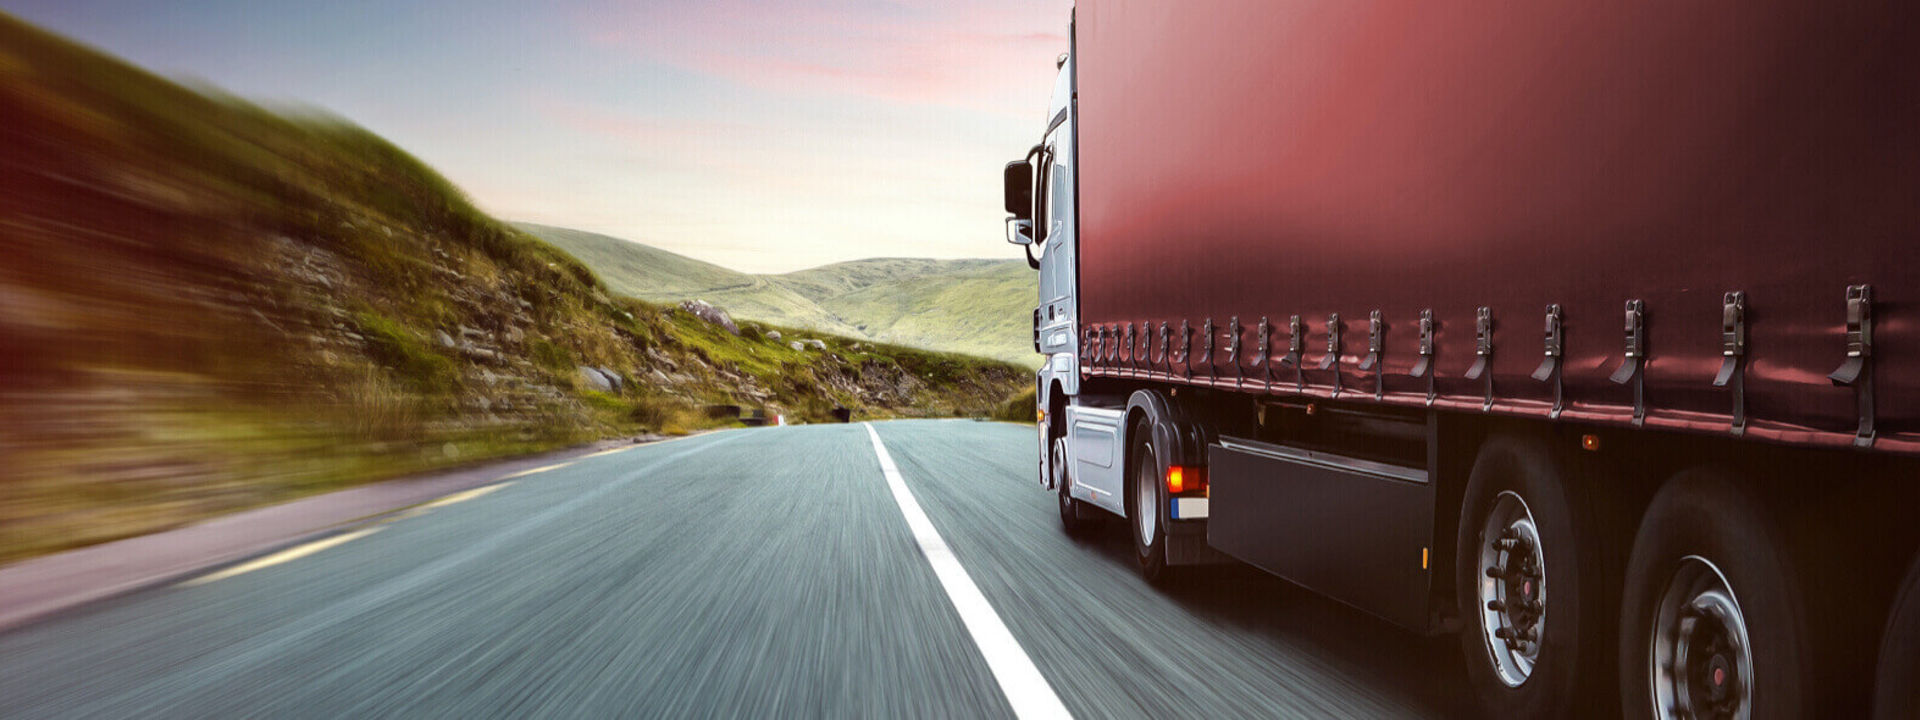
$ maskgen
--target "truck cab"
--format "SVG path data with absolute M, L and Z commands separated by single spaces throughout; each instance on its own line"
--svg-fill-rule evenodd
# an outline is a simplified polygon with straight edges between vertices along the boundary
M 1188 443 L 1182 456 L 1163 448 L 1145 479 L 1127 477 L 1129 422 L 1168 406 L 1120 393 L 1083 392 L 1081 373 L 1084 353 L 1131 351 L 1146 337 L 1099 334 L 1096 340 L 1081 323 L 1078 289 L 1079 277 L 1077 102 L 1074 54 L 1061 54 L 1042 139 L 1022 159 L 1007 163 L 1004 176 L 1008 243 L 1024 247 L 1029 265 L 1038 272 L 1039 301 L 1033 312 L 1034 349 L 1046 358 L 1036 377 L 1037 433 L 1040 461 L 1038 476 L 1043 487 L 1058 494 L 1063 521 L 1072 529 L 1087 525 L 1101 510 L 1127 519 L 1134 529 L 1143 568 L 1152 574 L 1167 566 L 1218 561 L 1218 556 L 1207 551 L 1204 538 L 1208 503 L 1198 479 L 1197 443 Z M 1164 488 L 1166 475 L 1183 472 L 1188 484 L 1180 493 Z
M 1005 175 L 1007 242 L 1024 247 L 1029 265 L 1038 271 L 1039 301 L 1033 312 L 1033 341 L 1035 350 L 1046 357 L 1036 376 L 1036 403 L 1041 414 L 1038 435 L 1043 483 L 1049 490 L 1057 488 L 1068 448 L 1062 441 L 1067 420 L 1064 410 L 1068 398 L 1079 391 L 1077 309 L 1075 283 L 1077 278 L 1073 157 L 1073 70 L 1071 54 L 1062 55 L 1047 112 L 1048 124 L 1040 143 L 1033 146 L 1023 159 L 1007 163 Z

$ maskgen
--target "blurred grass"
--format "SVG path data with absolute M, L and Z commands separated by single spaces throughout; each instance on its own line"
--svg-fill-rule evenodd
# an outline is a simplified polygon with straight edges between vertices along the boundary
M 308 108 L 270 110 L 211 90 L 192 90 L 0 15 L 0 247 L 7 255 L 0 267 L 0 562 L 170 528 L 234 510 L 428 469 L 643 432 L 674 434 L 732 422 L 697 410 L 713 403 L 765 409 L 801 420 L 827 420 L 836 406 L 870 417 L 987 413 L 1028 382 L 1025 370 L 1003 363 L 784 329 L 785 340 L 772 341 L 762 326 L 737 337 L 682 311 L 619 296 L 576 258 L 480 212 L 451 182 L 393 144 L 339 117 Z M 793 350 L 786 342 L 802 336 L 822 340 L 827 349 Z M 603 369 L 619 386 L 596 387 Z
M 1007 400 L 995 410 L 991 416 L 992 419 L 1023 424 L 1033 424 L 1037 422 L 1036 391 L 1030 388 Z

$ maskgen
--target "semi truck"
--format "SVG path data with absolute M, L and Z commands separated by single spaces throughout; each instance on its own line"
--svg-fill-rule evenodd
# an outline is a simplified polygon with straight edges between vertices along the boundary
M 1437 3 L 1414 0 L 1078 0 L 1038 143 L 1004 169 L 1007 238 L 1040 274 L 1034 329 L 1040 485 L 1055 495 L 1066 532 L 1125 526 L 1146 580 L 1170 584 L 1196 564 L 1241 561 L 1415 632 L 1458 635 L 1466 675 L 1487 717 L 1918 717 L 1920 596 L 1914 571 L 1920 407 L 1920 6 L 1893 2 Z

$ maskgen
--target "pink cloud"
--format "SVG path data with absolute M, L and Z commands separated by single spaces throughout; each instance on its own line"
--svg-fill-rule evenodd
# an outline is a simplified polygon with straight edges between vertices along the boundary
M 963 8 L 929 2 L 825 2 L 818 0 L 714 0 L 710 2 L 672 3 L 667 7 L 610 9 L 582 14 L 583 33 L 591 42 L 759 89 L 795 93 L 845 93 L 898 102 L 950 106 L 1023 115 L 1031 114 L 1032 78 L 1050 75 L 1052 59 L 1066 48 L 1066 7 L 1026 0 L 979 3 Z

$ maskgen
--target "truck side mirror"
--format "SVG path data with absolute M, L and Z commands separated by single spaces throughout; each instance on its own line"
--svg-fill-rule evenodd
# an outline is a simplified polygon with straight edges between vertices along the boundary
M 1029 219 L 1017 218 L 1009 218 L 1006 222 L 1007 241 L 1011 244 L 1026 246 L 1031 246 L 1034 241 L 1033 236 L 1033 221 Z
M 1024 159 L 1007 163 L 1004 173 L 1006 211 L 1017 219 L 1030 220 L 1032 216 L 1033 166 Z

